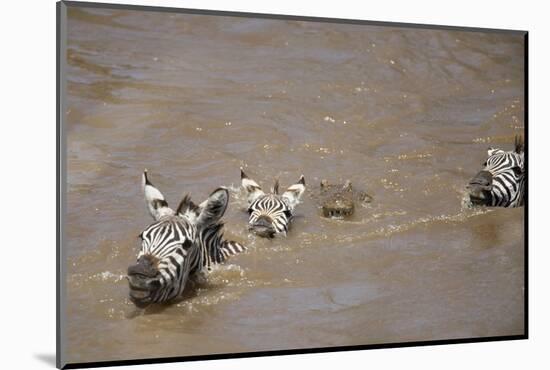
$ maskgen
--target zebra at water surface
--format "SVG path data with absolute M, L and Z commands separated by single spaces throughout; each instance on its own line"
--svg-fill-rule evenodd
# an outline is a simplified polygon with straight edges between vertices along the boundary
M 164 302 L 176 298 L 182 294 L 190 276 L 211 270 L 212 265 L 224 262 L 228 257 L 245 251 L 246 247 L 234 241 L 223 240 L 223 224 L 220 220 L 228 206 L 229 194 L 226 188 L 217 188 L 201 205 L 196 205 L 188 195 L 184 197 L 175 211 L 169 207 L 163 195 L 148 179 L 147 171 L 143 172 L 142 185 L 148 210 L 155 221 L 140 233 L 141 245 L 136 264 L 129 266 L 127 273 L 130 290 L 130 299 L 140 308 L 152 303 Z
M 305 179 L 302 174 L 297 183 L 290 186 L 283 194 L 279 195 L 279 182 L 277 179 L 270 193 L 265 193 L 257 182 L 247 176 L 241 167 L 241 184 L 247 194 L 249 219 L 248 224 L 249 229 L 259 236 L 264 237 L 271 238 L 277 235 L 286 235 L 289 230 L 290 225 L 294 215 L 295 207 L 299 204 L 301 197 L 305 190 Z
M 483 164 L 483 169 L 474 176 L 470 181 L 467 187 L 469 200 L 473 206 L 480 205 L 495 207 L 519 207 L 524 205 L 526 172 L 524 160 L 524 143 L 521 137 L 516 136 L 515 141 L 514 150 L 510 151 L 505 151 L 499 148 L 489 148 L 487 161 Z

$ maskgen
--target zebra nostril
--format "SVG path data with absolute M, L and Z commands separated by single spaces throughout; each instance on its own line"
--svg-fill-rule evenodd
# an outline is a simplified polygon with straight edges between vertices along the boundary
M 147 258 L 147 256 L 143 256 L 138 259 L 136 264 L 130 266 L 127 271 L 127 275 L 137 275 L 149 278 L 155 277 L 158 273 L 158 271 L 151 260 L 151 258 Z

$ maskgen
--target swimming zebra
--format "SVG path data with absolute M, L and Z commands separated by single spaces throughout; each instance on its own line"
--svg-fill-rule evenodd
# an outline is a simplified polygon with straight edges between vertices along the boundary
M 200 205 L 194 204 L 188 195 L 183 198 L 176 211 L 170 208 L 163 195 L 149 180 L 145 170 L 142 176 L 142 185 L 148 210 L 155 221 L 140 233 L 141 245 L 136 264 L 129 266 L 127 273 L 130 290 L 130 299 L 139 307 L 143 307 L 151 303 L 162 302 L 181 296 L 189 277 L 199 272 L 210 270 L 213 264 L 221 263 L 231 256 L 247 250 L 237 242 L 224 240 L 222 231 L 223 223 L 219 222 L 227 207 L 229 194 L 225 188 L 218 188 Z
M 524 146 L 523 139 L 516 136 L 515 141 L 515 146 L 513 151 L 506 151 L 496 148 L 488 148 L 488 160 L 483 164 L 484 168 L 470 181 L 467 187 L 468 193 L 470 200 L 473 205 L 479 205 L 505 207 L 518 207 L 523 206 L 526 174 L 524 164 Z
M 270 238 L 278 234 L 286 235 L 293 217 L 293 212 L 301 197 L 305 189 L 305 180 L 303 174 L 297 183 L 292 185 L 281 195 L 279 195 L 279 182 L 277 181 L 269 194 L 264 193 L 258 183 L 248 177 L 241 167 L 241 184 L 247 193 L 249 220 L 249 229 L 255 232 L 257 235 Z

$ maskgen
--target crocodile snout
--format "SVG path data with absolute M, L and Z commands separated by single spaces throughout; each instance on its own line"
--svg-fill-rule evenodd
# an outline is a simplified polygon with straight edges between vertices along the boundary
M 323 216 L 330 218 L 342 218 L 351 216 L 354 212 L 354 202 L 346 199 L 336 199 L 330 201 L 323 204 L 322 208 Z

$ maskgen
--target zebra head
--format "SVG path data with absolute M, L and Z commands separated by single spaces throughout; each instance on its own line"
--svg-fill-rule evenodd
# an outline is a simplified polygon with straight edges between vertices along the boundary
M 294 210 L 305 190 L 305 180 L 302 174 L 297 183 L 293 184 L 279 196 L 279 183 L 277 179 L 270 193 L 265 193 L 257 182 L 248 177 L 241 168 L 241 184 L 247 193 L 249 220 L 249 229 L 256 233 L 257 235 L 270 238 L 278 234 L 286 235 L 291 221 L 293 217 Z
M 487 161 L 483 164 L 483 169 L 476 174 L 470 181 L 467 187 L 468 195 L 472 204 L 475 205 L 511 207 L 523 206 L 524 196 L 525 170 L 524 165 L 524 147 L 523 140 L 519 137 L 515 137 L 515 147 L 513 151 L 507 151 L 497 148 L 489 148 Z
M 199 206 L 192 202 L 188 195 L 183 198 L 176 211 L 169 207 L 163 195 L 149 180 L 145 170 L 142 177 L 142 187 L 145 197 L 146 205 L 154 221 L 140 233 L 141 246 L 136 263 L 128 267 L 127 273 L 130 291 L 130 298 L 139 308 L 155 302 L 163 302 L 181 295 L 189 276 L 214 263 L 222 262 L 229 256 L 245 250 L 245 248 L 236 242 L 223 240 L 221 230 L 223 224 L 219 221 L 227 208 L 229 194 L 226 188 L 218 188 L 203 202 Z

